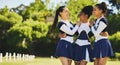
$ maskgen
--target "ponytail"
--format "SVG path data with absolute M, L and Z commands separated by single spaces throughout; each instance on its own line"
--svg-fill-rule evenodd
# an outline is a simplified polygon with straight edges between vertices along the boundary
M 101 5 L 103 8 L 102 9 L 104 14 L 107 14 L 107 6 L 105 2 L 102 2 Z
M 53 23 L 53 25 L 55 28 L 58 22 L 59 13 L 57 9 L 55 16 Z
M 103 11 L 102 12 L 102 13 L 107 14 L 107 6 L 105 2 L 103 2 L 99 4 L 94 5 L 96 6 Z
M 56 11 L 56 12 L 54 20 L 51 31 L 53 31 L 54 28 L 56 28 L 58 21 L 59 15 L 60 17 L 60 12 L 61 12 L 65 9 L 62 9 L 66 7 L 64 6 L 59 7 Z

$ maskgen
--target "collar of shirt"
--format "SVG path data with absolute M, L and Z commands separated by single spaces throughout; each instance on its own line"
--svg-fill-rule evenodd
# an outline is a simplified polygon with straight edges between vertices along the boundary
M 71 23 L 69 21 L 61 20 L 60 21 L 60 22 L 64 22 L 67 26 L 72 27 L 73 27 Z
M 65 23 L 68 24 L 70 22 L 65 20 L 61 19 L 63 20 L 60 20 L 60 21 Z
M 81 21 L 81 24 L 86 25 L 90 24 L 88 23 L 90 22 L 82 23 Z
M 101 17 L 96 20 L 98 21 L 102 18 L 104 18 L 103 14 Z

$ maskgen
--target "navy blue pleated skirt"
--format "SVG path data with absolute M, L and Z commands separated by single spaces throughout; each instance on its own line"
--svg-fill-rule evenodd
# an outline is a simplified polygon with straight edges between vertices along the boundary
M 109 40 L 107 39 L 102 39 L 94 43 L 94 51 L 93 49 L 94 58 L 99 58 L 110 57 L 114 56 L 111 44 Z
M 58 43 L 56 50 L 55 57 L 65 57 L 71 59 L 73 59 L 73 44 L 69 42 L 64 40 L 60 40 Z
M 89 61 L 92 61 L 92 56 L 93 58 L 92 53 L 92 49 L 91 45 L 88 45 L 80 46 L 76 44 L 74 46 L 74 61 L 78 61 L 85 60 L 87 61 L 86 56 L 87 52 L 86 54 L 86 49 L 87 49 L 89 57 Z

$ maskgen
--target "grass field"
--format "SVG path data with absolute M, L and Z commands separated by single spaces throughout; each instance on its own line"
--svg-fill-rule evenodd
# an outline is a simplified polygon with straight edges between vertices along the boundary
M 58 60 L 60 59 L 56 59 L 44 58 L 36 58 L 35 60 L 29 61 L 7 61 L 9 62 L 4 61 L 1 63 L 0 64 L 1 65 L 61 65 L 60 61 Z M 120 61 L 109 61 L 108 60 L 107 65 L 120 65 Z M 86 65 L 93 65 L 93 63 L 89 63 Z M 74 63 L 71 64 L 74 65 Z

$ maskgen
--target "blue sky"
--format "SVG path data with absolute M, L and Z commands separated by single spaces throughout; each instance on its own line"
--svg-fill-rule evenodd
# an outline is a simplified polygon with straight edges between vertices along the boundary
M 31 3 L 36 1 L 34 0 L 0 0 L 0 8 L 4 8 L 6 6 L 9 8 L 13 8 L 19 6 L 20 4 L 29 5 Z M 55 3 L 53 4 L 60 3 L 61 1 L 65 2 L 63 1 L 68 1 L 66 0 L 50 0 L 50 3 Z M 44 1 L 46 0 L 41 0 Z
M 19 6 L 21 4 L 27 5 L 27 6 L 31 3 L 36 1 L 34 0 L 0 0 L 0 8 L 4 8 L 6 6 L 9 8 L 13 8 Z M 56 4 L 61 3 L 59 2 L 69 1 L 67 0 L 50 0 L 50 3 L 55 5 L 54 6 L 55 8 Z M 106 1 L 108 0 L 98 0 L 99 3 L 104 1 L 105 2 L 108 4 L 110 4 Z M 51 7 L 53 5 L 48 5 Z M 116 9 L 114 8 L 113 8 L 114 10 Z M 41 0 L 44 1 L 46 0 Z M 110 8 L 111 8 L 111 7 L 110 6 Z
M 34 0 L 0 0 L 0 8 L 4 8 L 6 6 L 9 8 L 13 8 L 19 6 L 21 4 L 29 5 L 30 3 L 36 1 Z
M 8 6 L 8 8 L 13 8 L 19 6 L 20 4 L 29 5 L 30 3 L 36 1 L 34 0 L 0 0 L 0 8 L 5 8 L 3 7 Z M 51 5 L 53 2 L 55 4 L 54 7 L 56 4 L 57 3 L 63 2 L 68 0 L 50 0 Z M 99 2 L 105 1 L 107 0 L 99 0 Z M 41 0 L 44 1 L 46 0 Z

